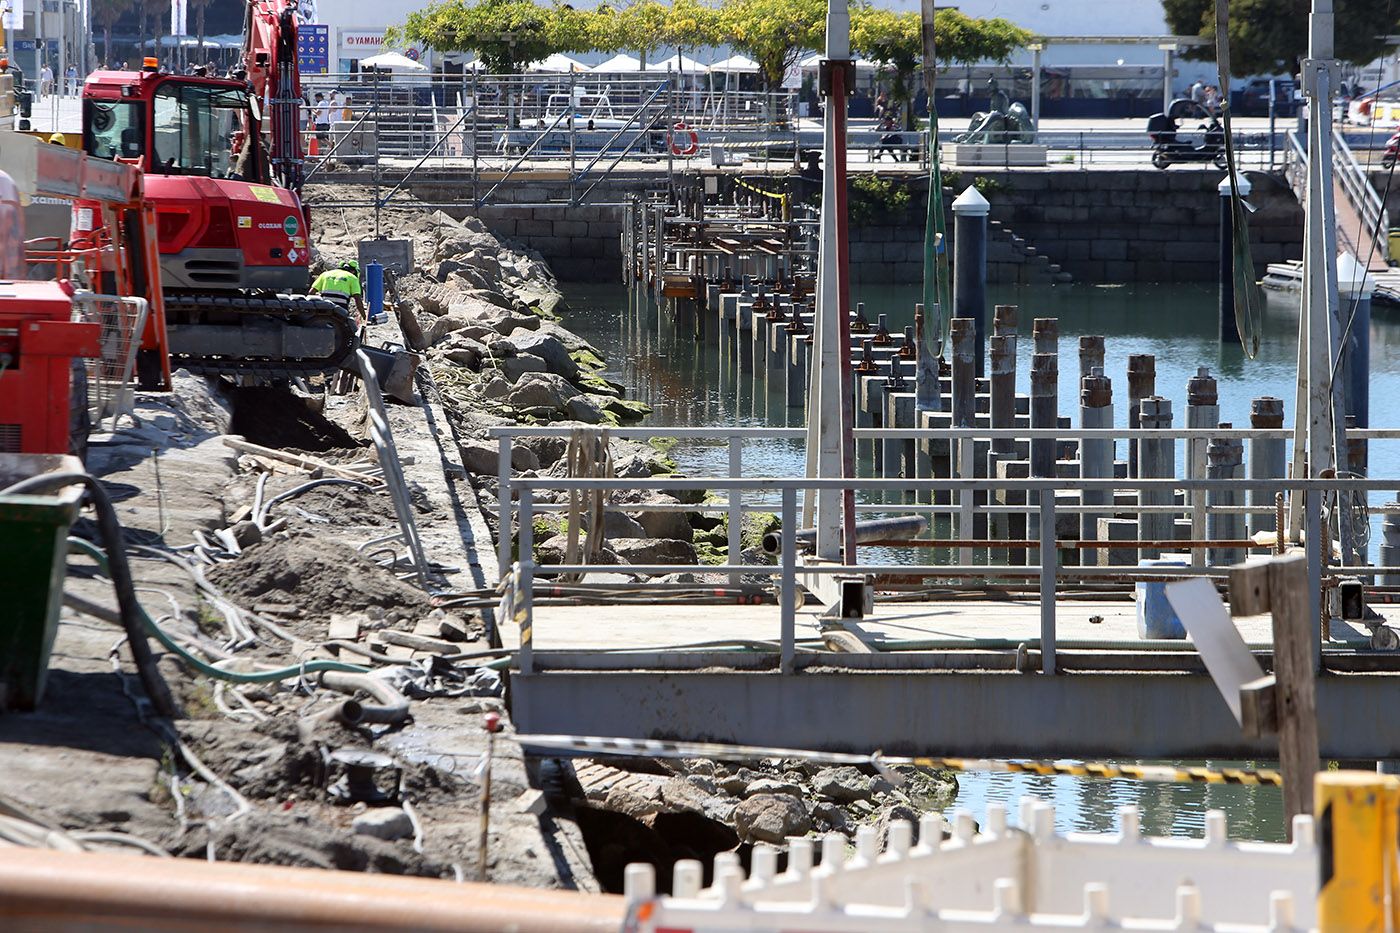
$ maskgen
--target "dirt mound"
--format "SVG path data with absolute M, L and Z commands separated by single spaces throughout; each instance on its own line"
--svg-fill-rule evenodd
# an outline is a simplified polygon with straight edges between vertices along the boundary
M 310 408 L 304 399 L 284 389 L 268 387 L 245 387 L 231 390 L 233 411 L 230 433 L 242 436 L 251 443 L 273 448 L 311 452 L 325 452 L 357 448 L 364 445 L 343 428 Z
M 304 519 L 290 507 L 296 506 L 317 517 L 326 519 L 331 526 L 386 527 L 395 525 L 397 521 L 392 501 L 387 496 L 355 487 L 342 485 L 327 485 L 314 488 L 278 506 L 277 515 L 291 514 Z
M 245 550 L 240 558 L 209 570 L 208 579 L 236 601 L 248 605 L 260 601 L 288 602 L 298 606 L 306 621 L 318 621 L 335 612 L 350 613 L 380 606 L 391 617 L 418 619 L 432 609 L 427 595 L 403 582 L 350 547 L 312 534 L 303 533 L 271 538 Z

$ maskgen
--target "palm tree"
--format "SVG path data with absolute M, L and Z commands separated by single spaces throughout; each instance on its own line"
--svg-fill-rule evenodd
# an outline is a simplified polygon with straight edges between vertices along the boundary
M 92 0 L 91 15 L 94 22 L 103 29 L 103 61 L 111 66 L 111 37 L 112 29 L 117 23 L 132 7 L 132 0 Z

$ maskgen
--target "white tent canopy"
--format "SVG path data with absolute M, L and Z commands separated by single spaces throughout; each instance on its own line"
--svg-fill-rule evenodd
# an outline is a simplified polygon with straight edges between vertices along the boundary
M 391 71 L 408 72 L 419 72 L 428 70 L 426 66 L 397 52 L 386 52 L 365 59 L 361 59 L 359 63 L 362 68 L 386 69 Z
M 819 53 L 815 53 L 803 59 L 799 63 L 799 67 L 804 70 L 815 70 L 819 68 L 820 63 L 824 56 Z M 877 70 L 879 66 L 876 62 L 859 58 L 855 60 L 855 66 L 857 70 Z
M 665 59 L 655 62 L 649 62 L 646 67 L 646 72 L 659 72 L 674 71 L 695 74 L 704 73 L 708 70 L 706 66 L 695 60 L 678 53 Z
M 528 65 L 526 71 L 534 73 L 559 73 L 586 72 L 591 71 L 589 67 L 574 59 L 561 53 L 553 53 L 546 58 Z
M 710 72 L 757 73 L 760 69 L 758 63 L 740 54 L 735 55 L 712 64 L 707 67 Z
M 636 72 L 641 70 L 641 60 L 625 53 L 621 53 L 606 61 L 593 67 L 592 72 L 597 73 L 615 73 Z

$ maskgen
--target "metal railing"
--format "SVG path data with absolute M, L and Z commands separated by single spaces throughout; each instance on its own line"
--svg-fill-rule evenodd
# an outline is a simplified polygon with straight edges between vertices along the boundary
M 1056 674 L 1057 588 L 1060 580 L 1112 578 L 1127 581 L 1225 575 L 1225 567 L 1073 567 L 1060 565 L 1055 536 L 1057 506 L 1055 492 L 1067 491 L 1108 493 L 1123 490 L 1170 496 L 1180 491 L 1197 498 L 1214 491 L 1286 491 L 1302 495 L 1306 541 L 1322 541 L 1323 516 L 1322 501 L 1326 494 L 1393 489 L 1397 480 L 1187 479 L 968 479 L 898 479 L 718 478 L 582 479 L 533 477 L 516 479 L 514 487 L 519 493 L 520 559 L 515 563 L 509 586 L 515 604 L 504 617 L 518 619 L 522 634 L 518 660 L 522 673 L 534 671 L 533 586 L 538 567 L 533 556 L 533 523 L 536 492 L 652 490 L 661 493 L 702 489 L 726 492 L 730 507 L 745 491 L 776 493 L 780 498 L 780 519 L 785 530 L 798 527 L 798 493 L 851 488 L 870 492 L 967 495 L 993 487 L 1037 497 L 1033 509 L 1038 519 L 1040 564 L 994 568 L 976 564 L 947 565 L 798 563 L 795 536 L 783 533 L 778 566 L 727 563 L 722 565 L 687 567 L 675 564 L 625 564 L 629 573 L 664 574 L 696 569 L 714 573 L 743 573 L 777 578 L 780 626 L 779 655 L 781 672 L 793 673 L 796 650 L 797 587 L 800 576 L 831 576 L 939 577 L 984 580 L 1013 577 L 1035 579 L 1039 598 L 1039 646 L 1044 674 Z M 1323 563 L 1320 547 L 1307 547 L 1310 619 L 1320 616 Z M 583 573 L 599 569 L 588 564 L 549 564 L 550 574 Z M 1378 568 L 1343 566 L 1328 569 L 1335 573 L 1370 573 Z M 1321 629 L 1313 629 L 1314 660 L 1321 662 Z
M 87 378 L 89 414 L 94 426 L 100 428 L 102 420 L 111 418 L 113 431 L 118 417 L 133 411 L 136 358 L 148 315 L 148 303 L 140 298 L 78 292 L 73 295 L 73 316 L 75 320 L 99 323 L 100 356 L 84 360 Z
M 852 488 L 880 499 L 857 504 L 858 512 L 947 516 L 949 537 L 914 542 L 925 555 L 929 545 L 956 552 L 957 562 L 824 567 L 816 572 L 922 578 L 1037 581 L 1042 627 L 1053 669 L 1054 607 L 1059 581 L 1133 581 L 1185 575 L 1222 576 L 1226 565 L 1206 563 L 1206 548 L 1245 552 L 1262 546 L 1251 540 L 1212 540 L 1211 516 L 1275 516 L 1274 493 L 1290 490 L 1304 493 L 1304 540 L 1321 541 L 1324 497 L 1396 490 L 1399 479 L 1289 480 L 1279 477 L 1208 479 L 1204 462 L 1196 463 L 1195 478 L 1147 477 L 1107 479 L 1065 478 L 1001 479 L 974 476 L 958 450 L 961 441 L 1013 440 L 1102 441 L 1184 441 L 1183 460 L 1199 461 L 1209 440 L 1278 441 L 1293 437 L 1292 428 L 1064 428 L 856 429 L 856 442 L 895 438 L 948 443 L 947 475 L 936 477 L 840 480 L 744 476 L 746 441 L 804 439 L 804 428 L 738 428 L 610 429 L 605 435 L 621 439 L 668 437 L 693 441 L 718 441 L 728 447 L 728 476 L 688 479 L 653 477 L 625 480 L 527 478 L 511 476 L 511 455 L 516 438 L 565 435 L 558 428 L 505 426 L 489 430 L 498 442 L 499 563 L 504 573 L 512 566 L 512 519 L 519 516 L 519 554 L 510 588 L 528 620 L 535 574 L 533 521 L 537 514 L 565 510 L 565 506 L 536 499 L 537 493 L 591 490 L 668 492 L 700 489 L 726 493 L 723 499 L 701 503 L 613 503 L 605 508 L 621 512 L 680 511 L 726 515 L 729 556 L 723 565 L 624 565 L 629 573 L 662 574 L 690 571 L 728 574 L 733 586 L 746 574 L 777 577 L 786 633 L 799 574 L 813 571 L 797 564 L 792 535 L 783 533 L 780 565 L 745 562 L 740 550 L 740 531 L 745 513 L 779 510 L 784 531 L 798 528 L 798 494 L 822 488 Z M 1190 538 L 1156 542 L 1057 538 L 1055 517 L 1060 513 L 1105 517 L 1158 515 L 1190 518 Z M 1192 551 L 1191 567 L 1063 566 L 1058 560 L 1033 564 L 1029 557 L 1087 543 L 1101 554 L 1119 548 Z M 1029 540 L 971 540 L 978 515 L 1025 515 Z M 1351 566 L 1346 560 L 1328 573 L 1400 574 L 1382 562 Z M 1366 429 L 1347 432 L 1350 439 L 1398 440 L 1400 429 Z M 1319 547 L 1309 547 L 1312 580 L 1320 586 L 1323 563 Z M 582 573 L 599 568 L 584 564 L 549 564 L 548 573 Z M 1234 505 L 1213 500 L 1217 494 L 1268 493 Z M 1025 553 L 1027 564 L 995 561 L 996 551 Z M 1080 502 L 1066 505 L 1045 491 L 1081 492 Z M 1136 503 L 1114 502 L 1113 492 L 1138 492 Z M 1400 505 L 1368 506 L 1368 512 L 1400 513 Z M 531 663 L 532 644 L 522 649 L 522 666 Z M 909 545 L 885 541 L 880 547 L 894 549 Z M 1084 501 L 1084 492 L 1097 492 L 1097 502 Z M 999 503 L 992 492 L 1014 493 Z M 784 657 L 790 661 L 791 642 L 785 640 Z
M 1334 175 L 1364 225 L 1364 230 L 1358 231 L 1360 241 L 1351 245 L 1360 253 L 1365 251 L 1364 244 L 1371 241 L 1374 233 L 1373 249 L 1385 250 L 1380 245 L 1386 243 L 1390 227 L 1388 215 L 1380 195 L 1371 184 L 1368 172 L 1358 162 L 1340 130 L 1334 124 L 1332 138 L 1333 162 Z

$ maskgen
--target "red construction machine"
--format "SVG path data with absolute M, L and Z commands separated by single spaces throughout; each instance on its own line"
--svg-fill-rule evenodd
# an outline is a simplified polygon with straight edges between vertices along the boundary
M 83 147 L 90 156 L 136 164 L 145 173 L 144 197 L 154 205 L 171 366 L 206 373 L 272 382 L 337 370 L 356 348 L 356 330 L 346 311 L 333 302 L 308 295 L 310 247 L 309 215 L 300 198 L 304 162 L 299 129 L 302 101 L 297 62 L 295 0 L 248 0 L 243 67 L 229 78 L 167 74 L 150 58 L 141 71 L 96 71 L 85 81 L 83 96 Z M 96 213 L 75 202 L 73 235 L 76 244 L 112 238 Z M 150 384 L 155 360 L 143 354 L 142 385 Z

